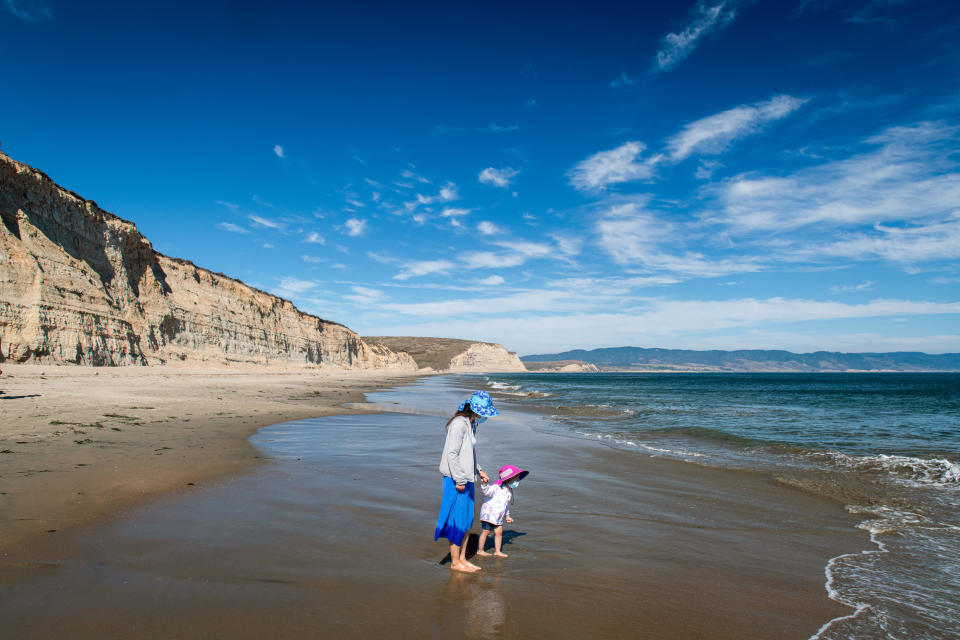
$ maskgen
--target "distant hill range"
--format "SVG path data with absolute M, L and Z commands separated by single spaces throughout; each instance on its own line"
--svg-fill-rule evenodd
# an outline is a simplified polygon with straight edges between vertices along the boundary
M 843 353 L 822 351 L 800 354 L 779 350 L 700 351 L 633 347 L 616 347 L 522 356 L 521 360 L 529 365 L 536 362 L 579 361 L 595 365 L 602 371 L 767 372 L 956 372 L 960 371 L 960 353 L 934 355 L 917 352 L 864 353 Z

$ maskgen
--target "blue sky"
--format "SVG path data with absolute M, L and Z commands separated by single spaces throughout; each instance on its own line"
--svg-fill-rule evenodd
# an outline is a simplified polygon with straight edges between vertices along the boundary
M 953 2 L 881 0 L 725 1 L 642 3 L 353 3 L 309 9 L 282 2 L 150 3 L 73 3 L 38 0 L 0 0 L 0 149 L 122 217 L 134 221 L 161 253 L 188 259 L 294 301 L 300 308 L 369 335 L 418 335 L 490 340 L 524 354 L 609 346 L 868 351 L 960 352 L 960 8 Z

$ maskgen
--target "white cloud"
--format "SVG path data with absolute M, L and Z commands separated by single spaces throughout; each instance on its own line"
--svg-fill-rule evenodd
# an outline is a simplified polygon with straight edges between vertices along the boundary
M 260 226 L 279 230 L 283 228 L 283 224 L 255 215 L 251 215 L 247 217 L 257 225 Z
M 477 226 L 478 231 L 484 235 L 495 235 L 504 231 L 499 227 L 493 223 L 488 221 L 481 221 Z
M 275 145 L 274 149 L 273 150 L 277 157 L 281 158 L 285 158 L 285 153 L 284 148 L 280 145 Z
M 493 243 L 498 246 L 512 250 L 526 257 L 532 258 L 547 257 L 553 253 L 553 248 L 546 244 L 521 241 L 501 241 Z
M 493 167 L 488 167 L 481 171 L 478 176 L 479 182 L 493 186 L 503 188 L 509 187 L 511 183 L 511 179 L 521 172 L 510 167 L 506 167 L 501 169 L 497 169 Z
M 660 161 L 661 155 L 653 156 L 642 161 L 637 161 L 637 157 L 646 149 L 644 143 L 637 141 L 630 141 L 612 150 L 599 152 L 580 162 L 568 172 L 569 181 L 577 190 L 595 192 L 601 191 L 611 184 L 653 178 L 656 164 Z
M 849 234 L 839 241 L 819 245 L 806 249 L 806 253 L 838 257 L 846 257 L 860 260 L 878 258 L 894 262 L 911 263 L 945 259 L 960 259 L 960 211 L 946 219 L 923 225 L 899 227 L 876 225 L 871 232 Z
M 495 286 L 503 284 L 506 280 L 504 278 L 498 275 L 492 275 L 487 278 L 477 281 L 479 284 L 487 286 Z
M 417 214 L 411 217 L 418 224 L 422 224 L 426 221 L 426 217 L 422 214 Z
M 452 182 L 447 182 L 444 186 L 440 188 L 437 194 L 430 196 L 420 194 L 416 194 L 416 200 L 404 203 L 404 207 L 408 210 L 411 211 L 422 205 L 426 206 L 436 203 L 446 203 L 459 199 L 458 189 L 456 184 Z
M 677 33 L 669 33 L 663 38 L 660 50 L 656 54 L 656 68 L 661 71 L 669 70 L 689 55 L 697 45 L 698 41 L 709 33 L 721 29 L 729 24 L 736 16 L 736 2 L 731 1 L 709 4 L 700 0 L 694 8 L 691 23 L 684 29 Z
M 226 222 L 222 222 L 217 225 L 221 229 L 232 232 L 244 234 L 248 233 L 248 230 L 241 227 L 232 223 Z
M 294 298 L 314 288 L 316 285 L 315 281 L 303 280 L 291 277 L 285 277 L 280 280 L 279 285 L 273 289 L 274 293 L 280 297 L 287 298 Z
M 960 202 L 960 175 L 950 154 L 956 149 L 958 129 L 935 123 L 922 123 L 912 127 L 894 127 L 866 142 L 881 146 L 877 150 L 805 168 L 783 177 L 753 177 L 739 176 L 725 181 L 718 190 L 717 196 L 722 213 L 712 221 L 729 225 L 737 231 L 765 231 L 780 232 L 807 226 L 867 224 L 888 221 L 903 221 L 942 216 L 954 211 Z
M 630 345 L 683 348 L 779 348 L 802 351 L 822 348 L 843 351 L 884 351 L 903 348 L 933 352 L 960 352 L 960 335 L 954 334 L 892 338 L 880 335 L 844 334 L 828 335 L 823 328 L 824 321 L 858 318 L 891 318 L 930 315 L 960 315 L 960 303 L 917 302 L 900 300 L 878 300 L 862 304 L 849 304 L 785 298 L 683 301 L 651 298 L 640 301 L 644 307 L 624 313 L 592 312 L 550 313 L 550 307 L 557 302 L 549 297 L 537 297 L 524 307 L 521 299 L 512 298 L 506 307 L 499 310 L 496 304 L 478 308 L 476 314 L 463 316 L 463 300 L 437 304 L 430 308 L 397 309 L 413 317 L 426 318 L 439 314 L 439 319 L 407 324 L 399 323 L 377 330 L 377 334 L 448 336 L 452 337 L 470 335 L 472 339 L 505 342 L 504 336 L 510 337 L 506 347 L 525 353 L 550 352 L 579 347 L 588 348 Z M 808 330 L 804 322 L 817 322 Z M 525 313 L 542 308 L 542 313 Z
M 522 265 L 526 260 L 524 255 L 517 253 L 503 254 L 487 251 L 479 251 L 464 254 L 461 259 L 464 265 L 469 269 L 502 268 L 507 268 Z
M 864 291 L 872 290 L 875 284 L 871 281 L 867 281 L 862 283 L 854 285 L 834 285 L 829 288 L 830 292 L 836 294 Z
M 350 218 L 344 223 L 348 230 L 347 232 L 349 236 L 359 236 L 363 234 L 366 228 L 367 221 L 362 219 Z
M 470 209 L 462 208 L 447 207 L 442 210 L 440 216 L 447 218 L 457 218 L 468 215 L 471 211 Z
M 455 267 L 452 262 L 445 260 L 434 260 L 430 261 L 421 261 L 404 264 L 401 272 L 394 276 L 394 279 L 401 280 L 405 280 L 414 277 L 439 273 L 447 273 Z
M 321 263 L 327 261 L 323 258 L 309 255 L 302 255 L 301 257 L 303 261 L 310 263 Z
M 352 286 L 353 295 L 344 295 L 344 298 L 356 304 L 363 305 L 370 305 L 378 303 L 382 301 L 384 296 L 381 291 L 360 286 Z
M 48 2 L 44 0 L 4 0 L 2 5 L 5 9 L 16 17 L 25 22 L 37 22 L 47 20 L 51 20 L 53 16 L 52 8 Z
M 414 180 L 423 184 L 429 184 L 432 182 L 430 180 L 408 169 L 406 169 L 401 172 L 401 177 L 410 180 Z
M 686 251 L 674 253 L 665 249 L 663 245 L 678 244 L 685 238 L 684 229 L 662 219 L 643 207 L 641 201 L 613 205 L 596 223 L 600 246 L 618 263 L 626 265 L 638 264 L 646 268 L 689 276 L 712 277 L 726 274 L 758 271 L 764 269 L 756 257 L 742 257 L 735 259 L 716 259 L 697 252 Z
M 240 214 L 239 205 L 229 202 L 218 200 L 217 203 L 225 207 L 235 214 Z
M 718 153 L 724 150 L 730 142 L 761 130 L 765 124 L 785 117 L 802 106 L 808 100 L 787 95 L 778 95 L 764 102 L 739 106 L 688 124 L 678 133 L 667 140 L 667 149 L 671 159 L 678 162 L 694 153 Z
M 304 242 L 308 243 L 319 244 L 323 245 L 327 242 L 323 236 L 316 232 L 309 232 L 304 239 Z
M 610 82 L 609 87 L 613 89 L 629 86 L 635 85 L 636 81 L 628 76 L 625 72 L 621 72 L 620 75 Z

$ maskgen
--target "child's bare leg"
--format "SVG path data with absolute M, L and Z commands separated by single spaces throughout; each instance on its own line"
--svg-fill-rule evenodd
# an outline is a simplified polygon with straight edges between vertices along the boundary
M 494 556 L 505 558 L 509 556 L 501 551 L 502 541 L 503 526 L 501 525 L 495 528 L 495 533 L 494 537 L 495 549 Z
M 465 549 L 469 534 L 466 534 L 460 546 L 452 543 L 450 545 L 451 569 L 457 571 L 469 573 L 475 572 L 478 569 L 473 565 L 464 562 L 462 558 L 463 554 L 462 549 Z
M 470 562 L 466 558 L 467 548 L 467 544 L 469 537 L 469 531 L 464 536 L 460 549 L 460 563 L 471 571 L 477 571 L 482 568 Z
M 484 556 L 489 556 L 490 554 L 485 551 L 485 543 L 489 532 L 485 527 L 481 533 L 479 538 L 478 545 L 477 555 Z

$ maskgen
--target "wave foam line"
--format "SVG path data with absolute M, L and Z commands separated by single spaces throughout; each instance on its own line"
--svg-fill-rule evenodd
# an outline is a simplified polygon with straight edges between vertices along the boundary
M 834 577 L 833 568 L 837 562 L 847 558 L 861 557 L 867 555 L 884 554 L 889 552 L 884 544 L 878 539 L 876 531 L 870 531 L 870 541 L 877 546 L 877 550 L 864 550 L 858 553 L 843 554 L 830 559 L 824 570 L 826 579 L 825 586 L 829 598 L 841 604 L 856 609 L 853 613 L 838 617 L 830 620 L 820 627 L 808 640 L 820 640 L 823 634 L 830 629 L 833 625 L 842 621 L 855 619 L 869 609 L 870 605 L 866 603 L 855 602 L 844 599 L 834 585 Z

